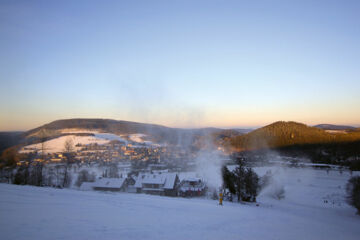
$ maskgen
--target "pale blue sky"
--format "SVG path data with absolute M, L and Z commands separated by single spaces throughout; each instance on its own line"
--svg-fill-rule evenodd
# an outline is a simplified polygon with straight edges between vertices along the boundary
M 179 127 L 200 127 L 204 126 L 231 127 L 261 126 L 279 120 L 291 120 L 308 123 L 360 124 L 360 1 L 165 1 L 0 1 L 0 130 L 26 130 L 56 119 L 80 117 L 109 118 L 162 124 Z

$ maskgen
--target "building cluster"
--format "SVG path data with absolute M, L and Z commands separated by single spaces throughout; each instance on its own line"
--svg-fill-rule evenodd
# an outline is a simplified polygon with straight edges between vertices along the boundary
M 78 149 L 71 154 L 71 162 L 80 165 L 109 164 L 107 163 L 128 163 L 138 170 L 146 168 L 150 165 L 155 165 L 162 166 L 176 170 L 183 170 L 193 165 L 193 161 L 196 157 L 196 154 L 190 152 L 186 149 L 176 146 L 167 146 L 135 143 L 129 142 L 112 141 L 106 144 L 101 144 L 93 143 L 85 145 L 77 144 L 75 149 Z M 45 153 L 44 155 L 39 152 L 31 152 L 24 155 L 23 160 L 19 161 L 17 165 L 25 165 L 31 163 L 35 164 L 39 162 L 46 164 L 59 164 L 66 163 L 70 157 L 66 154 L 62 153 Z
M 165 196 L 180 196 L 187 197 L 204 196 L 207 190 L 206 184 L 199 178 L 186 178 L 181 181 L 177 173 L 157 171 L 158 172 L 144 173 L 140 173 L 136 176 L 123 177 L 119 178 L 100 178 L 93 182 L 83 182 L 79 189 L 82 190 L 111 191 L 121 192 L 138 193 L 142 193 Z

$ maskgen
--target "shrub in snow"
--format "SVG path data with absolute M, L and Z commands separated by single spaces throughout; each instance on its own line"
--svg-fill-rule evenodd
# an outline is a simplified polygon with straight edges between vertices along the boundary
M 27 183 L 28 173 L 28 168 L 23 167 L 19 167 L 21 168 L 18 168 L 14 177 L 14 179 L 13 183 L 18 185 L 22 185 Z
M 347 199 L 349 204 L 353 206 L 358 210 L 358 214 L 360 214 L 360 176 L 356 176 L 349 179 L 349 180 L 346 187 L 347 195 Z

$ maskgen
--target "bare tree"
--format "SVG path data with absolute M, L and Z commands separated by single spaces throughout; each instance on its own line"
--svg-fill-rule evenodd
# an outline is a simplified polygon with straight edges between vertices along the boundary
M 74 151 L 74 145 L 73 141 L 70 137 L 68 138 L 67 138 L 64 144 L 64 153 L 73 153 Z
M 75 150 L 74 145 L 74 144 L 71 138 L 67 138 L 64 144 L 64 146 L 65 164 L 64 175 L 62 187 L 67 187 L 69 186 L 71 181 L 71 177 L 69 173 L 69 167 L 73 160 L 73 155 Z
M 50 134 L 47 130 L 43 128 L 39 131 L 38 136 L 40 141 L 41 147 L 41 161 L 33 162 L 33 158 L 30 158 L 29 161 L 28 167 L 26 170 L 27 174 L 26 175 L 30 177 L 29 182 L 31 185 L 42 186 L 43 184 L 43 169 L 44 163 L 46 159 L 46 142 Z M 28 171 L 31 170 L 30 172 Z
M 117 163 L 111 163 L 109 164 L 108 164 L 106 168 L 104 174 L 103 172 L 103 177 L 114 178 L 118 178 L 120 177 L 118 171 L 119 171 L 118 168 Z
M 46 145 L 46 141 L 49 136 L 49 134 L 46 129 L 41 129 L 39 133 L 39 137 L 41 145 L 41 148 L 42 160 L 45 161 L 45 155 Z

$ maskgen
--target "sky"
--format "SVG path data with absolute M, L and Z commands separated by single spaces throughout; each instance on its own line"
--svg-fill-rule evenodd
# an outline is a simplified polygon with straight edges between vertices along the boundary
M 160 124 L 173 127 L 253 127 L 266 125 L 278 120 L 303 122 L 309 125 L 323 123 L 360 125 L 360 1 L 195 1 L 11 1 L 0 0 L 0 131 L 27 130 L 58 119 L 75 118 L 106 118 Z

